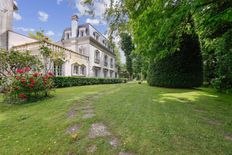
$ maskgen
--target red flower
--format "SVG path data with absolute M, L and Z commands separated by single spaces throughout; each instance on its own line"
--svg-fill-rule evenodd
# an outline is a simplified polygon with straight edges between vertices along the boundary
M 53 73 L 49 71 L 48 74 L 48 75 L 52 77 L 53 76 L 55 75 Z
M 14 77 L 18 80 L 20 80 L 20 77 L 18 76 Z
M 22 93 L 17 96 L 22 99 L 26 99 L 28 97 L 24 94 Z
M 46 81 L 49 77 L 50 76 L 46 75 L 43 77 L 43 81 Z
M 24 73 L 24 70 L 22 69 L 17 69 L 16 72 L 20 74 Z
M 24 70 L 26 72 L 28 72 L 32 69 L 29 67 L 25 67 Z
M 32 75 L 35 77 L 37 77 L 41 74 L 37 72 Z
M 15 90 L 19 90 L 19 87 L 15 87 Z
M 32 88 L 34 87 L 34 84 L 30 83 L 32 84 L 29 84 L 29 87 Z
M 24 78 L 23 79 L 22 77 L 21 82 L 23 85 L 26 81 L 26 79 Z
M 36 83 L 35 82 L 33 77 L 30 77 L 29 79 L 31 83 L 32 84 Z

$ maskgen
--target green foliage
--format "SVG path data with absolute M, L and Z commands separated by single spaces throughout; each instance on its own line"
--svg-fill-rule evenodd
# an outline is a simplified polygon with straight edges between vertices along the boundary
M 0 67 L 3 69 L 0 69 L 0 75 L 3 76 L 15 75 L 16 73 L 16 69 L 21 68 L 28 67 L 26 66 L 31 66 L 32 69 L 36 71 L 40 71 L 41 67 L 42 69 L 42 64 L 40 60 L 37 57 L 30 55 L 30 51 L 23 52 L 15 51 L 11 51 L 9 52 L 5 50 L 0 50 Z
M 59 88 L 61 87 L 65 87 L 80 86 L 87 85 L 104 84 L 109 84 L 122 83 L 126 83 L 127 81 L 127 79 L 121 78 L 93 78 L 77 77 L 63 77 L 59 76 L 57 77 L 53 77 L 54 85 Z
M 126 68 L 130 76 L 131 77 L 132 77 L 133 71 L 132 62 L 132 58 L 131 54 L 134 49 L 134 46 L 132 42 L 132 39 L 130 35 L 126 33 L 122 33 L 120 34 L 121 40 L 121 44 L 120 42 L 121 48 L 124 51 L 126 59 Z
M 29 32 L 28 36 L 29 34 L 29 38 L 30 37 L 40 41 L 46 40 L 51 42 L 52 41 L 49 37 L 45 35 L 43 30 L 42 30 L 35 32 L 35 34 L 31 32 Z
M 0 71 L 1 79 L 1 84 L 3 91 L 4 89 L 5 101 L 8 103 L 21 103 L 21 102 L 35 99 L 39 99 L 43 97 L 48 95 L 52 87 L 52 81 L 50 78 L 51 72 L 50 75 L 43 75 L 39 73 L 37 73 L 43 69 L 44 69 L 42 64 L 40 60 L 36 57 L 31 55 L 29 51 L 24 52 L 14 51 L 9 51 L 1 50 L 0 53 L 0 59 L 1 57 L 0 66 L 2 67 Z
M 232 68 L 229 66 L 232 66 L 232 43 L 231 45 L 232 39 L 232 5 L 231 1 L 227 0 L 221 1 L 211 1 L 203 6 L 199 7 L 195 18 L 198 24 L 198 32 L 201 38 L 202 49 L 204 64 L 204 79 L 206 84 L 211 85 L 218 90 L 223 91 L 232 89 Z
M 183 32 L 188 32 L 195 31 L 199 35 L 201 44 L 201 52 L 203 56 L 204 64 L 204 80 L 208 85 L 212 85 L 219 90 L 231 89 L 232 78 L 231 77 L 231 64 L 232 56 L 231 52 L 232 46 L 231 42 L 232 20 L 232 5 L 231 0 L 196 0 L 192 1 L 186 0 L 156 0 L 154 3 L 154 0 L 125 0 L 121 1 L 115 0 L 110 0 L 110 8 L 105 12 L 111 29 L 111 31 L 122 32 L 128 32 L 132 35 L 133 41 L 139 54 L 147 59 L 160 57 L 163 58 L 178 50 L 181 42 Z M 186 19 L 191 15 L 196 26 L 193 29 L 191 25 L 186 24 Z M 90 4 L 94 0 L 87 0 Z M 128 63 L 130 63 L 131 59 L 127 59 Z
M 202 85 L 203 78 L 202 63 L 202 58 L 200 52 L 200 48 L 198 39 L 197 35 L 189 34 L 183 34 L 182 36 L 183 38 L 181 43 L 180 41 L 180 51 L 177 51 L 169 55 L 151 62 L 149 70 L 148 79 L 148 81 L 149 85 L 154 86 L 170 87 L 177 88 L 185 88 L 198 87 Z

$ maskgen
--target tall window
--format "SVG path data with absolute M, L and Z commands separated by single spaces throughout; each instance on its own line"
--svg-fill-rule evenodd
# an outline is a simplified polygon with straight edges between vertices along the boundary
M 112 79 L 113 75 L 113 71 L 110 71 L 110 76 Z
M 73 67 L 73 74 L 77 74 L 75 75 L 79 74 L 79 65 L 78 64 L 74 64 Z
M 110 65 L 112 69 L 113 67 L 113 59 L 111 57 L 110 61 Z
M 108 73 L 108 70 L 104 70 L 104 78 L 106 78 Z
M 82 65 L 81 68 L 81 73 L 82 75 L 86 75 L 86 69 L 85 65 Z
M 95 52 L 95 63 L 100 63 L 100 53 L 97 49 Z
M 108 56 L 106 54 L 104 57 L 104 66 L 108 66 Z
M 54 75 L 57 76 L 62 76 L 63 74 L 63 69 L 62 65 L 58 64 L 54 64 Z
M 100 75 L 100 69 L 99 68 L 95 68 L 94 71 L 95 77 L 99 77 Z

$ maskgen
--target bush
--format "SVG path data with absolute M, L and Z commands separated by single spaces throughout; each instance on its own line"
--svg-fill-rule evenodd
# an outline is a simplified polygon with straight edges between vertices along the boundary
M 53 79 L 55 87 L 59 88 L 64 87 L 80 86 L 87 85 L 104 84 L 109 84 L 122 83 L 126 83 L 127 81 L 127 79 L 121 78 L 93 78 L 77 77 L 62 77 L 58 76 L 60 77 L 53 77 Z
M 177 51 L 168 55 L 163 58 L 152 61 L 149 68 L 148 77 L 148 81 L 149 85 L 154 86 L 168 87 L 177 88 L 188 88 L 201 86 L 203 81 L 203 80 L 202 57 L 200 52 L 200 48 L 198 38 L 196 35 L 191 35 L 186 34 L 182 35 L 182 40 L 180 43 L 180 51 Z
M 8 103 L 20 103 L 25 101 L 37 99 L 41 99 L 42 97 L 46 97 L 50 94 L 49 93 L 53 86 L 53 82 L 51 78 L 54 75 L 50 72 L 47 73 L 49 74 L 43 75 L 38 72 L 34 72 L 28 67 L 26 67 L 22 69 L 17 69 L 17 73 L 14 75 L 7 77 L 6 78 L 5 87 L 4 85 L 5 93 L 5 101 Z

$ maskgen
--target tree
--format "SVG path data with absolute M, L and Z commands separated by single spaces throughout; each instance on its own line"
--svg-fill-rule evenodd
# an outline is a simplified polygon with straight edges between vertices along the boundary
M 131 54 L 134 48 L 134 46 L 132 42 L 132 39 L 130 35 L 126 33 L 122 33 L 120 34 L 121 40 L 121 49 L 124 51 L 126 59 L 126 68 L 129 74 L 130 79 L 132 78 L 133 72 L 132 63 L 132 59 Z
M 29 32 L 28 36 L 29 34 L 29 38 L 30 37 L 40 41 L 46 40 L 51 42 L 52 41 L 49 37 L 45 35 L 43 30 L 35 32 L 35 34 L 31 32 Z
M 183 21 L 191 14 L 195 25 L 194 30 L 199 36 L 201 44 L 201 53 L 203 54 L 204 66 L 204 79 L 218 89 L 231 89 L 232 87 L 231 63 L 232 57 L 231 51 L 232 47 L 231 41 L 232 21 L 232 5 L 231 0 L 197 0 L 193 1 L 185 0 L 170 0 L 164 1 L 158 0 L 154 2 L 154 0 L 127 0 L 121 1 L 115 0 L 111 0 L 110 8 L 107 9 L 106 14 L 111 30 L 111 31 L 128 32 L 133 36 L 133 42 L 136 46 L 136 50 L 144 57 L 153 60 L 157 58 L 163 58 L 168 57 L 179 50 L 183 38 L 182 35 L 184 31 L 188 31 L 191 27 L 190 25 L 186 25 Z M 94 0 L 88 0 L 88 2 L 92 2 Z

